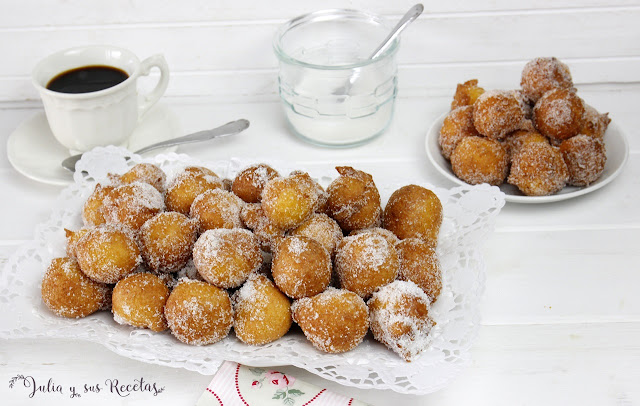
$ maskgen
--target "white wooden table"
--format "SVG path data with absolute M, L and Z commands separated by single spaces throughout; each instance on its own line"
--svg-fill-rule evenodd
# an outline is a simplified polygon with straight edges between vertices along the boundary
M 62 188 L 33 182 L 14 171 L 6 157 L 6 138 L 23 121 L 42 109 L 27 77 L 34 63 L 47 53 L 80 43 L 103 42 L 126 45 L 143 55 L 164 51 L 175 74 L 164 102 L 180 117 L 185 133 L 243 117 L 251 120 L 251 128 L 240 136 L 202 145 L 181 147 L 180 152 L 211 160 L 233 157 L 293 160 L 303 168 L 327 168 L 346 163 L 371 173 L 376 181 L 395 180 L 410 172 L 441 188 L 454 186 L 429 164 L 424 151 L 424 137 L 432 121 L 448 108 L 455 83 L 477 76 L 485 87 L 516 88 L 524 61 L 536 56 L 557 56 L 569 62 L 581 96 L 600 111 L 607 111 L 627 135 L 631 151 L 625 171 L 612 183 L 597 192 L 564 202 L 536 205 L 506 204 L 498 218 L 496 229 L 483 248 L 487 270 L 487 287 L 482 308 L 482 328 L 472 351 L 472 364 L 447 389 L 422 397 L 372 390 L 357 390 L 319 379 L 304 370 L 285 368 L 298 377 L 376 405 L 545 404 L 640 405 L 640 228 L 640 113 L 640 2 L 619 0 L 613 4 L 595 1 L 498 1 L 424 2 L 430 13 L 416 22 L 413 34 L 406 36 L 400 56 L 400 91 L 394 122 L 387 134 L 361 147 L 335 150 L 313 147 L 288 133 L 274 91 L 275 61 L 268 46 L 274 29 L 286 19 L 310 10 L 335 6 L 376 9 L 395 18 L 413 3 L 405 0 L 392 7 L 388 1 L 312 2 L 276 1 L 268 4 L 251 1 L 217 3 L 194 0 L 156 7 L 155 2 L 141 1 L 135 6 L 124 0 L 97 3 L 90 12 L 74 2 L 27 0 L 3 5 L 0 14 L 0 54 L 7 55 L 0 67 L 0 264 L 23 242 L 32 238 L 34 227 L 48 217 L 48 208 Z M 53 403 L 84 404 L 85 400 L 50 397 L 30 400 L 23 392 L 8 389 L 8 379 L 19 373 L 65 385 L 100 382 L 112 377 L 124 382 L 143 377 L 166 388 L 162 395 L 134 394 L 123 399 L 102 393 L 91 397 L 91 404 L 194 404 L 212 377 L 197 373 L 147 364 L 120 357 L 96 344 L 67 340 L 0 340 L 0 403 L 9 405 Z

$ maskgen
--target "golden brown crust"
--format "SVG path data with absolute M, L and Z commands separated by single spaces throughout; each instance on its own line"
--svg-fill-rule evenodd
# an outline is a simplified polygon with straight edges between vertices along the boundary
M 400 188 L 393 192 L 385 208 L 384 215 L 384 228 L 390 230 L 400 239 L 415 237 L 431 241 L 433 245 L 437 245 L 438 235 L 443 216 L 441 203 L 437 196 L 432 191 L 417 185 L 408 185 Z
M 290 301 L 266 276 L 258 274 L 252 274 L 245 284 L 231 297 L 234 310 L 234 330 L 238 339 L 247 344 L 254 345 L 263 345 L 281 338 L 288 332 L 292 324 L 292 320 L 290 308 Z
M 569 172 L 569 178 L 568 183 L 575 186 L 587 186 L 599 179 L 604 169 L 606 162 L 606 155 L 604 143 L 602 140 L 585 135 L 577 135 L 562 142 L 559 147 Z
M 508 159 L 507 152 L 500 142 L 492 139 L 481 137 L 466 137 L 458 143 L 451 157 L 451 162 L 452 170 L 457 177 L 466 182 L 473 185 L 485 183 L 493 185 L 499 185 L 503 183 L 507 175 L 508 169 Z
M 261 201 L 261 197 L 262 191 L 267 182 L 272 179 L 279 176 L 278 172 L 267 164 L 256 164 L 248 167 L 239 172 L 237 176 L 234 178 L 231 190 L 241 199 L 247 203 L 257 203 Z
M 88 231 L 78 242 L 76 246 L 76 252 L 78 263 L 85 274 L 92 279 L 98 282 L 112 284 L 134 271 L 142 261 L 140 251 L 136 241 L 130 230 L 120 226 L 112 225 L 104 225 Z
M 445 118 L 439 134 L 439 144 L 441 148 L 441 153 L 446 159 L 450 159 L 451 155 L 460 141 L 464 138 L 470 136 L 476 136 L 480 135 L 476 129 L 473 122 L 473 106 L 464 106 L 451 111 Z
M 451 110 L 461 107 L 466 106 L 472 106 L 480 95 L 484 93 L 484 89 L 478 86 L 478 79 L 473 79 L 468 81 L 467 81 L 462 84 L 458 84 L 451 105 Z
M 113 290 L 112 303 L 112 310 L 115 320 L 121 324 L 127 324 L 135 327 L 148 328 L 154 331 L 163 331 L 167 329 L 166 320 L 164 314 L 164 307 L 170 292 L 167 286 L 158 276 L 148 273 L 137 273 L 128 276 L 118 281 Z
M 183 279 L 171 292 L 165 306 L 165 314 L 168 326 L 172 333 L 178 340 L 191 345 L 208 345 L 219 341 L 227 336 L 233 324 L 233 313 L 230 298 L 226 291 L 204 282 L 187 279 Z
M 290 236 L 281 241 L 273 257 L 271 271 L 274 281 L 280 290 L 288 296 L 294 299 L 316 295 L 325 290 L 331 279 L 331 258 L 328 252 L 318 241 L 302 236 Z
M 573 84 L 570 72 L 568 66 L 554 57 L 548 57 L 546 58 L 536 58 L 528 62 L 523 69 L 521 79 L 522 90 L 534 103 L 542 97 L 547 92 L 553 89 L 573 89 Z
M 135 165 L 127 172 L 117 178 L 117 181 L 123 184 L 138 182 L 148 183 L 158 190 L 160 193 L 164 193 L 166 180 L 166 175 L 163 170 L 154 164 L 146 163 L 140 163 Z
M 97 226 L 105 223 L 105 220 L 103 212 L 104 200 L 115 187 L 108 185 L 104 186 L 98 183 L 95 187 L 93 192 L 86 200 L 82 208 L 82 218 L 85 226 Z
M 190 217 L 198 222 L 200 232 L 217 228 L 240 228 L 244 225 L 241 219 L 241 213 L 244 203 L 240 198 L 233 193 L 222 189 L 213 189 L 205 192 L 196 197 L 191 206 L 190 211 Z
M 168 211 L 176 211 L 185 215 L 188 215 L 192 204 L 196 197 L 205 191 L 219 188 L 223 189 L 224 185 L 221 179 L 212 171 L 203 167 L 192 167 L 186 168 L 175 176 L 170 182 L 167 188 L 165 200 Z
M 265 185 L 262 195 L 262 208 L 265 214 L 273 225 L 279 229 L 284 230 L 288 230 L 297 226 L 311 216 L 317 208 L 321 197 L 321 193 L 318 189 L 315 183 L 308 174 L 300 172 L 296 172 L 287 177 L 277 177 L 272 179 Z
M 476 130 L 481 134 L 487 137 L 500 140 L 510 133 L 517 130 L 524 129 L 531 129 L 531 122 L 527 118 L 525 101 L 519 93 L 512 91 L 491 90 L 482 94 L 473 106 L 473 120 Z
M 140 182 L 133 183 L 119 186 L 112 190 L 104 200 L 103 211 L 106 222 L 110 224 L 118 224 L 137 230 L 148 220 L 165 209 L 164 200 L 161 194 L 154 187 L 149 184 Z
M 328 187 L 327 214 L 336 220 L 344 232 L 377 226 L 380 222 L 381 211 L 380 195 L 371 175 L 351 167 L 344 166 L 335 168 L 340 175 Z
M 406 238 L 396 245 L 399 258 L 399 274 L 398 279 L 412 281 L 422 289 L 427 295 L 432 303 L 439 297 L 442 287 L 442 274 L 439 260 L 436 251 L 436 247 L 432 246 L 426 241 L 415 238 Z
M 584 108 L 583 101 L 573 91 L 565 89 L 553 89 L 544 94 L 538 101 L 533 110 L 535 126 L 540 133 L 548 137 L 553 141 L 560 142 L 577 134 L 581 127 L 584 113 Z
M 197 237 L 197 227 L 195 221 L 190 219 L 178 212 L 165 212 L 157 215 L 145 222 L 141 228 L 139 234 L 142 255 L 148 267 L 152 270 L 158 272 L 175 272 L 183 268 L 191 257 L 192 249 Z
M 394 246 L 389 243 L 387 239 L 376 233 L 363 233 L 343 238 L 336 251 L 335 260 L 335 271 L 338 277 L 340 287 L 354 292 L 364 298 L 368 297 L 379 287 L 391 282 L 397 277 L 399 264 L 397 251 Z
M 193 253 L 193 260 L 199 274 L 208 282 L 221 288 L 233 288 L 241 286 L 251 273 L 257 271 L 262 263 L 262 257 L 257 238 L 251 231 L 243 229 L 215 229 L 204 232 L 194 244 Z
M 362 298 L 350 291 L 329 288 L 323 292 L 313 297 L 300 299 L 294 302 L 292 309 L 294 321 L 301 327 L 307 339 L 319 350 L 330 353 L 341 353 L 351 350 L 361 343 L 368 330 L 369 325 L 368 310 L 366 305 Z
M 508 182 L 518 187 L 523 194 L 530 196 L 545 196 L 555 193 L 564 187 L 569 178 L 568 170 L 560 152 L 553 146 L 542 143 L 535 142 L 524 145 L 518 153 L 513 157 L 510 174 L 508 178 Z
M 81 270 L 76 260 L 68 257 L 54 258 L 46 270 L 42 280 L 41 293 L 43 301 L 49 310 L 59 316 L 69 318 L 76 318 L 85 317 L 97 311 L 108 307 L 110 300 L 111 289 L 108 285 L 91 280 Z

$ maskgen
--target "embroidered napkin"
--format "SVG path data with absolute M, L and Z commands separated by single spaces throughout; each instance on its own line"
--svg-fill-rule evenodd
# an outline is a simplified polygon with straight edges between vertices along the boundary
M 306 406 L 368 406 L 352 398 L 345 397 L 287 375 L 270 368 L 250 367 L 231 362 L 225 361 L 215 375 L 213 379 L 197 402 L 196 406 Z

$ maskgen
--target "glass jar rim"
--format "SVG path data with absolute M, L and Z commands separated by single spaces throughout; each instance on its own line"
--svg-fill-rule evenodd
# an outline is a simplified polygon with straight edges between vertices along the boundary
M 384 52 L 373 59 L 365 59 L 351 64 L 335 65 L 324 65 L 305 62 L 292 56 L 285 52 L 282 46 L 281 41 L 285 34 L 291 29 L 303 24 L 343 19 L 359 19 L 376 23 L 391 29 L 382 17 L 378 15 L 364 11 L 351 9 L 326 9 L 304 14 L 294 18 L 288 21 L 279 28 L 273 40 L 273 48 L 275 53 L 280 60 L 291 64 L 309 68 L 327 70 L 342 70 L 359 68 L 373 64 L 392 55 L 397 51 L 399 44 L 399 38 L 394 39 Z

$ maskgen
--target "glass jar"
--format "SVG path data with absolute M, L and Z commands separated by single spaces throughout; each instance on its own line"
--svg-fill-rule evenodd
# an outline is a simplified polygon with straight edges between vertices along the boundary
M 381 17 L 361 11 L 336 9 L 313 12 L 293 19 L 282 26 L 276 34 L 273 45 L 275 53 L 279 60 L 279 91 L 287 121 L 294 133 L 306 140 L 319 145 L 342 147 L 355 145 L 368 141 L 384 132 L 391 122 L 397 90 L 397 66 L 395 58 L 398 48 L 397 38 L 380 56 L 369 60 L 371 54 L 384 39 L 392 29 Z

